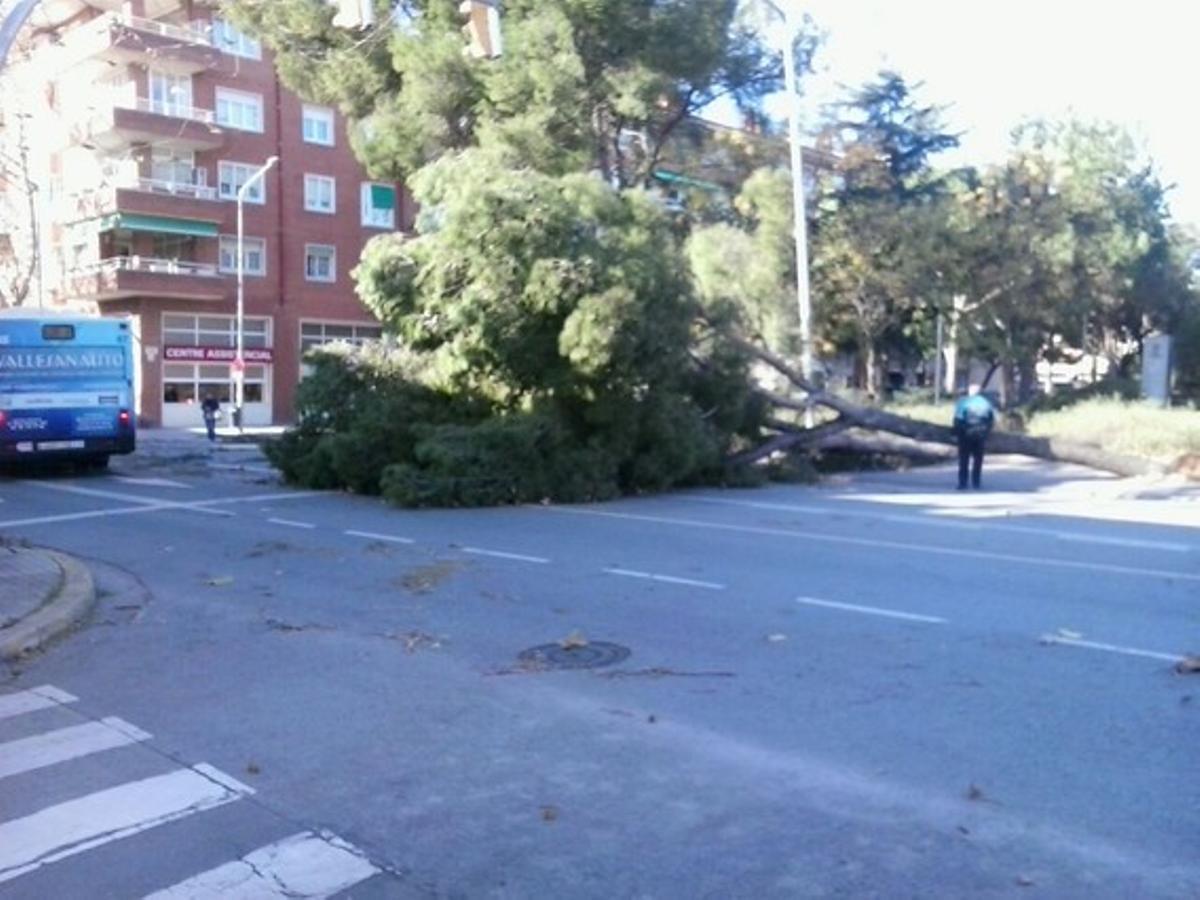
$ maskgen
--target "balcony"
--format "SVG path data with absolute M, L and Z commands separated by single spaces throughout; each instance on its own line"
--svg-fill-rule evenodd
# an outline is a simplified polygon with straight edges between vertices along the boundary
M 121 256 L 103 259 L 68 273 L 64 280 L 61 299 L 83 299 L 101 302 L 146 296 L 158 298 L 218 302 L 226 298 L 223 278 L 215 265 L 172 259 L 160 259 L 137 256 Z
M 147 19 L 119 13 L 110 13 L 67 33 L 63 42 L 63 68 L 90 59 L 104 60 L 121 65 L 153 65 L 155 69 L 183 75 L 190 75 L 212 68 L 221 57 L 210 41 L 208 23 L 198 22 L 179 24 Z
M 121 150 L 135 144 L 147 143 L 163 149 L 186 152 L 218 149 L 224 144 L 225 133 L 214 124 L 214 113 L 210 110 L 199 109 L 175 103 L 164 103 L 140 97 L 133 101 L 118 98 L 112 106 L 72 128 L 72 138 L 77 143 L 110 152 Z
M 59 217 L 65 224 L 120 213 L 148 216 L 163 216 L 217 223 L 222 221 L 222 210 L 216 188 L 194 183 L 195 176 L 182 173 L 179 181 L 147 178 L 126 178 L 109 185 L 63 198 Z

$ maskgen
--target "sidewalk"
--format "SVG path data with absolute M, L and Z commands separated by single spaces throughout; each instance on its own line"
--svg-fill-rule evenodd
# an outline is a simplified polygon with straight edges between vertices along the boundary
M 997 455 L 986 458 L 983 475 L 983 491 L 954 491 L 957 471 L 956 464 L 941 464 L 892 472 L 841 473 L 828 479 L 822 487 L 854 499 L 930 509 L 942 515 L 967 518 L 1015 517 L 1041 515 L 1170 526 L 1200 529 L 1200 484 L 1178 475 L 1122 477 L 1076 465 L 1044 461 L 1020 456 Z
M 95 600 L 94 583 L 88 570 L 78 561 L 59 553 L 37 548 L 0 546 L 0 659 L 14 658 L 35 650 L 68 629 L 90 611 Z

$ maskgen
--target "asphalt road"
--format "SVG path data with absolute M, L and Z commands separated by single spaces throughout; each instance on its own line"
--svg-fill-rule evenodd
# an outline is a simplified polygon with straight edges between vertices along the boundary
M 10 671 L 0 687 L 0 898 L 142 897 L 176 885 L 171 896 L 273 896 L 420 897 L 1200 897 L 1200 677 L 1174 674 L 1173 662 L 1200 647 L 1200 503 L 1194 493 L 1151 485 L 1130 487 L 1065 468 L 992 466 L 986 493 L 955 494 L 947 469 L 865 477 L 822 487 L 779 486 L 753 491 L 698 491 L 591 506 L 420 512 L 393 510 L 372 499 L 287 490 L 260 469 L 213 468 L 198 460 L 96 477 L 0 481 L 0 533 L 78 554 L 95 568 L 102 594 L 97 615 L 78 633 Z M 520 651 L 569 638 L 587 642 L 569 660 L 619 644 L 630 656 L 602 669 L 560 670 L 518 660 Z

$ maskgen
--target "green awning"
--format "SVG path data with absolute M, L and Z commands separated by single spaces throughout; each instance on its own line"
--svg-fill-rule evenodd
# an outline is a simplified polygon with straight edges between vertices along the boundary
M 132 231 L 199 237 L 218 237 L 219 231 L 216 223 L 186 219 L 126 213 L 118 213 L 104 217 L 100 222 L 100 231 L 120 229 Z
M 660 169 L 653 172 L 653 177 L 666 183 L 679 184 L 715 192 L 723 190 L 721 186 L 715 183 L 694 178 L 678 173 Z
M 395 208 L 395 189 L 389 186 L 374 184 L 371 185 L 371 204 L 374 209 L 381 210 L 391 210 Z

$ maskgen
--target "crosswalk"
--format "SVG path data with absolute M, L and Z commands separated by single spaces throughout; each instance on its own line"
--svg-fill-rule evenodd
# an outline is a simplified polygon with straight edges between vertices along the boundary
M 46 790 L 71 766 L 87 767 L 87 773 L 64 780 L 73 786 L 90 777 L 113 774 L 102 766 L 90 765 L 121 749 L 139 748 L 153 736 L 118 717 L 91 719 L 72 710 L 78 699 L 66 691 L 49 685 L 0 695 L 0 725 L 15 727 L 21 736 L 0 740 L 0 898 L 37 872 L 86 860 L 85 854 L 105 846 L 137 839 L 137 835 L 253 796 L 256 790 L 210 765 L 172 766 L 170 770 L 102 786 L 45 806 L 27 802 L 28 809 L 8 818 L 12 804 L 5 802 L 5 785 L 21 781 L 25 792 L 43 796 L 29 779 L 44 778 Z M 381 870 L 356 848 L 328 831 L 296 831 L 284 825 L 286 835 L 263 846 L 246 848 L 244 854 L 147 893 L 122 886 L 119 872 L 105 873 L 118 883 L 98 887 L 88 896 L 144 897 L 148 900 L 323 898 L 338 894 L 381 874 Z M 56 725 L 43 728 L 38 716 L 58 711 Z M 62 712 L 69 713 L 70 724 L 64 724 Z

